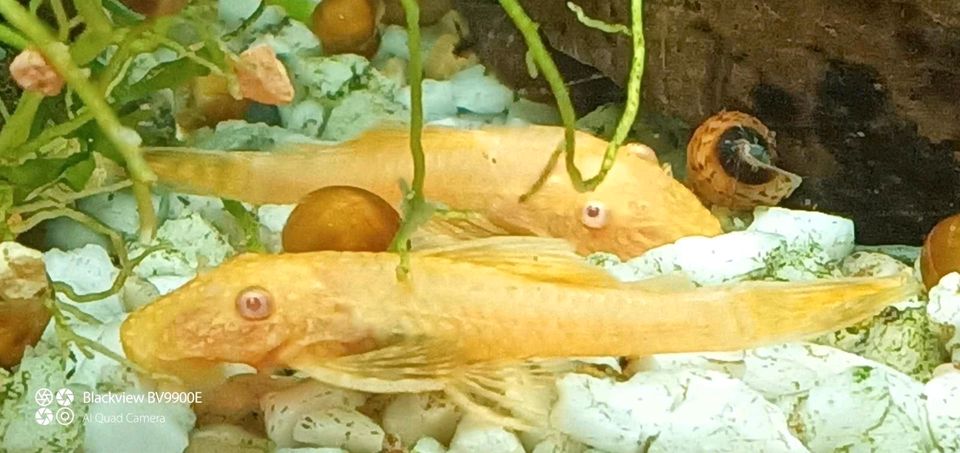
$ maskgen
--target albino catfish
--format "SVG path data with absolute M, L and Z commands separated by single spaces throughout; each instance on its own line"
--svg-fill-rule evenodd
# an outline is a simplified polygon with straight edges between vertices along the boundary
M 582 193 L 573 188 L 562 161 L 547 176 L 541 189 L 525 200 L 519 200 L 537 182 L 564 136 L 564 128 L 546 126 L 472 128 L 426 127 L 422 141 L 426 159 L 425 197 L 454 209 L 477 213 L 482 220 L 455 231 L 465 239 L 494 235 L 525 235 L 566 239 L 581 255 L 603 250 L 627 259 L 685 236 L 712 236 L 722 233 L 720 223 L 685 186 L 661 169 L 650 149 L 642 145 L 625 145 L 604 182 L 594 191 Z M 286 145 L 273 151 L 209 151 L 185 148 L 147 148 L 146 158 L 162 183 L 181 192 L 230 198 L 256 204 L 292 204 L 300 202 L 308 193 L 326 186 L 353 186 L 368 190 L 396 206 L 403 200 L 399 181 L 411 178 L 413 173 L 408 131 L 398 128 L 386 128 L 368 131 L 354 140 L 339 143 Z M 585 174 L 594 174 L 599 168 L 608 142 L 579 131 L 576 138 L 576 165 Z
M 265 372 L 279 368 L 292 369 L 329 384 L 374 393 L 443 391 L 465 408 L 520 429 L 548 419 L 538 405 L 508 390 L 516 381 L 548 389 L 568 357 L 613 356 L 645 356 L 660 353 L 740 350 L 767 344 L 799 340 L 855 324 L 914 293 L 919 285 L 910 275 L 797 282 L 751 282 L 696 288 L 646 283 L 621 283 L 604 270 L 588 264 L 562 240 L 530 237 L 494 237 L 411 251 L 409 280 L 399 281 L 396 276 L 397 255 L 384 252 L 316 252 L 293 254 L 243 254 L 199 276 L 181 288 L 130 315 L 120 329 L 126 357 L 150 371 L 180 376 L 190 386 L 205 388 L 221 380 L 220 364 L 245 363 Z

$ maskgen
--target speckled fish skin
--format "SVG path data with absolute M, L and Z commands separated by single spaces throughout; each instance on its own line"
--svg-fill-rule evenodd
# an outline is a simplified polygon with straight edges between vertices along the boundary
M 408 281 L 396 279 L 397 256 L 389 253 L 333 252 L 269 255 L 243 254 L 199 276 L 181 288 L 130 315 L 121 328 L 121 340 L 128 358 L 149 370 L 194 378 L 218 363 L 244 363 L 263 369 L 314 364 L 322 366 L 324 360 L 365 353 L 387 345 L 406 342 L 438 346 L 435 352 L 453 365 L 555 357 L 612 356 L 642 356 L 659 353 L 739 350 L 770 343 L 791 341 L 832 331 L 865 319 L 916 291 L 916 282 L 908 276 L 805 282 L 745 282 L 735 285 L 676 290 L 616 282 L 600 269 L 583 264 L 585 278 L 574 275 L 578 266 L 533 251 L 518 260 L 516 251 L 506 254 L 446 256 L 412 254 Z M 247 320 L 235 308 L 237 296 L 254 285 L 272 294 L 272 315 L 263 320 Z
M 622 148 L 614 166 L 602 184 L 593 192 L 581 193 L 573 188 L 561 158 L 539 191 L 523 203 L 518 199 L 535 184 L 563 136 L 563 128 L 547 126 L 491 127 L 470 130 L 445 127 L 426 127 L 423 137 L 427 173 L 424 192 L 428 199 L 456 209 L 478 212 L 509 234 L 562 238 L 572 242 L 581 254 L 605 250 L 626 259 L 685 236 L 713 236 L 723 232 L 718 221 L 687 188 L 666 173 L 654 162 Z M 398 128 L 383 128 L 363 134 L 355 140 L 329 145 L 294 145 L 272 152 L 227 152 L 184 149 L 147 149 L 146 157 L 161 182 L 178 191 L 231 198 L 255 204 L 294 204 L 307 194 L 324 186 L 343 185 L 363 187 L 398 207 L 401 200 L 400 181 L 413 177 L 408 131 Z M 597 173 L 608 142 L 578 131 L 576 165 L 586 177 Z M 609 213 L 605 228 L 589 229 L 581 221 L 584 206 L 591 202 L 601 202 Z

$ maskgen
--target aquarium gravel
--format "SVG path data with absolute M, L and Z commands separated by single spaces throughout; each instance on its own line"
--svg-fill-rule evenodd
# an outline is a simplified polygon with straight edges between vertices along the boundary
M 260 395 L 234 398 L 263 427 L 262 433 L 200 419 L 189 401 L 153 401 L 156 383 L 127 367 L 119 327 L 129 314 L 242 252 L 276 253 L 282 251 L 281 234 L 294 205 L 284 204 L 253 205 L 162 189 L 154 190 L 151 200 L 160 219 L 155 238 L 146 243 L 138 239 L 140 220 L 134 191 L 126 188 L 79 198 L 76 209 L 114 231 L 127 257 L 139 257 L 127 272 L 116 259 L 115 239 L 78 221 L 60 219 L 47 223 L 47 245 L 41 259 L 50 280 L 69 284 L 79 296 L 109 290 L 121 273 L 126 281 L 113 294 L 94 301 L 77 302 L 58 291 L 56 298 L 65 307 L 13 371 L 0 370 L 0 452 L 171 452 L 394 453 L 524 453 L 641 453 L 693 451 L 730 452 L 960 452 L 960 339 L 960 273 L 949 273 L 927 292 L 917 292 L 863 323 L 810 340 L 724 353 L 667 354 L 650 357 L 630 378 L 618 373 L 621 362 L 617 357 L 582 358 L 580 369 L 557 376 L 548 417 L 553 431 L 517 432 L 464 411 L 440 392 L 375 395 L 332 387 L 309 379 Z M 407 30 L 397 25 L 385 27 L 376 54 L 324 56 L 320 42 L 306 24 L 290 19 L 278 3 L 259 8 L 259 1 L 220 0 L 217 11 L 225 29 L 237 29 L 223 45 L 237 52 L 264 43 L 289 73 L 296 95 L 292 102 L 268 110 L 263 121 L 233 119 L 193 132 L 189 145 L 210 150 L 269 149 L 275 145 L 343 141 L 384 123 L 405 123 L 412 107 L 411 90 L 402 74 L 410 60 Z M 602 251 L 583 258 L 623 282 L 652 281 L 660 277 L 684 276 L 696 287 L 759 280 L 797 282 L 852 276 L 880 276 L 915 271 L 916 251 L 857 247 L 854 222 L 840 216 L 774 207 L 757 207 L 739 229 L 712 237 L 689 236 L 627 259 Z M 448 127 L 472 127 L 485 124 L 560 124 L 561 116 L 553 105 L 522 99 L 477 61 L 443 61 L 464 67 L 444 78 L 423 81 L 424 120 Z M 182 57 L 178 52 L 163 48 L 133 58 L 124 84 L 134 85 Z M 620 115 L 615 106 L 603 106 L 581 120 L 580 126 L 610 136 Z M 459 24 L 453 16 L 423 29 L 423 55 L 428 57 Z M 70 408 L 70 421 L 42 422 L 39 395 L 46 390 L 58 391 L 53 408 Z M 4 285 L 14 281 L 13 263 L 24 257 L 4 252 L 0 272 Z M 45 156 L 70 157 L 69 143 L 60 143 L 59 155 L 47 149 Z M 61 348 L 62 340 L 82 336 L 87 342 Z M 117 399 L 84 399 L 90 395 L 118 395 Z M 64 390 L 78 398 L 65 404 Z M 250 372 L 239 366 L 237 376 Z

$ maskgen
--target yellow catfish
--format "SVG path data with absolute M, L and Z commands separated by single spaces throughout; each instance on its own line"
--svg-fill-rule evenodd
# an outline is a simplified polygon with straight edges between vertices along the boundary
M 548 176 L 541 190 L 521 203 L 520 198 L 537 182 L 563 137 L 563 128 L 546 126 L 467 128 L 429 127 L 424 130 L 423 143 L 426 160 L 425 198 L 455 209 L 476 212 L 485 220 L 470 229 L 472 237 L 502 234 L 563 238 L 573 243 L 581 254 L 607 250 L 625 259 L 686 236 L 712 236 L 722 233 L 719 223 L 690 190 L 662 170 L 647 146 L 626 144 L 604 182 L 593 192 L 580 193 L 573 188 L 561 159 Z M 162 183 L 183 192 L 232 198 L 255 204 L 291 204 L 300 202 L 306 194 L 325 186 L 344 185 L 365 188 L 398 207 L 402 198 L 399 181 L 413 176 L 408 131 L 398 128 L 385 128 L 364 133 L 358 138 L 344 143 L 291 145 L 269 152 L 230 152 L 175 148 L 147 148 L 146 158 Z M 598 170 L 608 142 L 578 131 L 576 163 L 583 173 L 590 176 Z
M 411 252 L 409 281 L 396 280 L 397 256 L 389 253 L 333 252 L 269 255 L 243 254 L 198 277 L 181 288 L 132 314 L 122 325 L 121 338 L 127 358 L 154 372 L 178 375 L 192 385 L 206 385 L 217 377 L 219 364 L 244 363 L 263 371 L 289 367 L 328 384 L 375 393 L 443 391 L 465 408 L 523 427 L 526 419 L 546 420 L 544 413 L 507 395 L 508 381 L 533 382 L 549 388 L 565 357 L 614 356 L 645 356 L 660 353 L 735 350 L 807 338 L 857 323 L 916 292 L 918 283 L 909 275 L 800 282 L 744 282 L 733 285 L 693 288 L 650 283 L 621 283 L 604 270 L 586 263 L 563 240 L 527 237 L 492 237 Z

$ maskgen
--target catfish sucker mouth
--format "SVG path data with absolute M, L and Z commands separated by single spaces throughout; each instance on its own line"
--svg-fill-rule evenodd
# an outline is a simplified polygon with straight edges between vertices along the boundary
M 564 128 L 548 126 L 488 127 L 473 130 L 431 126 L 424 129 L 423 143 L 427 167 L 425 197 L 453 209 L 477 213 L 488 221 L 470 230 L 488 234 L 532 235 L 561 238 L 571 242 L 579 253 L 610 252 L 628 260 L 650 249 L 687 236 L 712 236 L 723 233 L 719 222 L 690 190 L 667 173 L 639 147 L 624 146 L 602 184 L 590 192 L 580 192 L 573 187 L 563 162 L 553 166 L 548 174 L 543 173 L 557 147 L 563 140 Z M 285 145 L 273 151 L 214 151 L 184 148 L 147 148 L 145 157 L 161 182 L 177 191 L 236 199 L 255 204 L 296 204 L 314 190 L 330 186 L 351 186 L 370 191 L 398 208 L 403 200 L 399 181 L 409 179 L 413 171 L 409 151 L 409 138 L 405 129 L 386 128 L 368 131 L 354 140 L 340 143 Z M 583 132 L 577 132 L 576 166 L 586 175 L 599 170 L 608 142 Z M 539 180 L 544 184 L 530 196 L 521 200 Z M 484 231 L 493 223 L 502 231 Z M 464 233 L 459 239 L 476 238 L 472 233 Z

